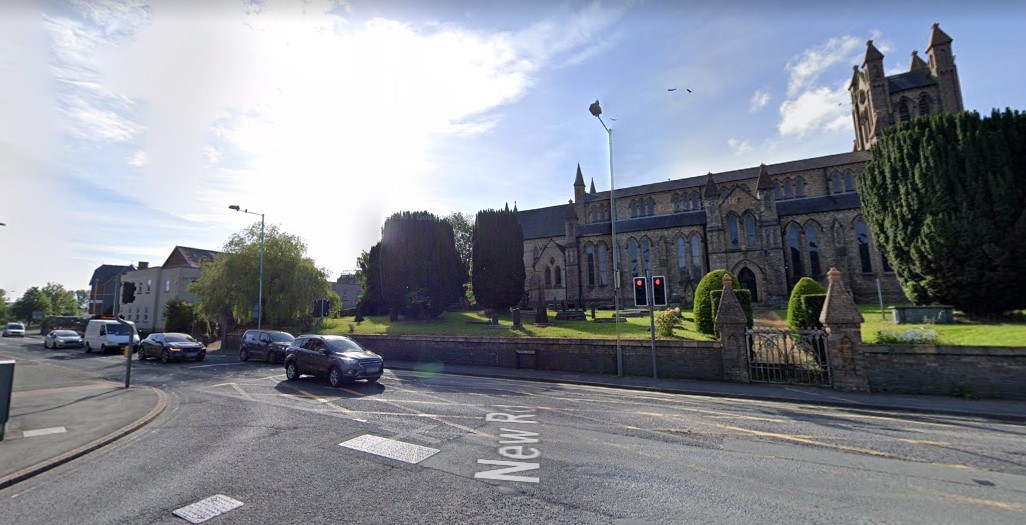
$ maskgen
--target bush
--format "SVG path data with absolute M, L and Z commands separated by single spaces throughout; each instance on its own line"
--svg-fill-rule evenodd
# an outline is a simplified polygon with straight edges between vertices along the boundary
M 819 320 L 820 312 L 821 314 L 827 295 L 825 294 L 809 294 L 801 297 L 802 304 L 802 308 L 806 315 L 804 326 L 807 328 L 822 329 L 823 327 Z
M 680 309 L 679 308 L 666 309 L 658 313 L 655 317 L 655 323 L 658 335 L 665 337 L 672 337 L 674 327 L 680 324 L 682 319 L 680 315 Z
M 877 335 L 876 343 L 881 344 L 936 344 L 938 340 L 938 333 L 934 330 L 914 328 L 910 328 L 902 331 L 894 330 L 880 330 Z
M 724 273 L 730 275 L 733 281 L 733 287 L 736 292 L 741 288 L 737 278 L 724 269 L 710 271 L 700 281 L 695 290 L 693 311 L 696 330 L 702 334 L 712 335 L 716 332 L 710 296 L 710 291 L 718 289 L 722 290 Z
M 806 277 L 802 277 L 795 285 L 791 293 L 788 305 L 787 319 L 787 323 L 790 328 L 795 330 L 811 328 L 815 326 L 818 322 L 818 311 L 814 314 L 817 321 L 810 325 L 810 318 L 814 315 L 806 310 L 805 303 L 802 302 L 802 296 L 811 295 L 826 295 L 826 289 L 812 278 Z
M 735 294 L 738 299 L 746 318 L 746 324 L 748 328 L 753 328 L 752 298 L 751 291 L 746 289 L 735 290 Z M 712 319 L 715 321 L 721 299 L 724 290 L 720 289 L 711 291 L 709 295 L 712 308 Z M 714 335 L 718 337 L 719 334 L 714 322 Z

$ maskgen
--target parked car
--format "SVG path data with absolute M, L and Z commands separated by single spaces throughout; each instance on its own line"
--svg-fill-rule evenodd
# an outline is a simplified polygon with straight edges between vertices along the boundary
M 178 361 L 186 359 L 193 359 L 198 362 L 204 360 L 206 353 L 205 346 L 188 334 L 169 332 L 161 332 L 151 334 L 139 344 L 138 360 L 142 361 L 150 357 L 159 358 L 161 362 L 166 363 L 171 360 Z
M 83 347 L 83 338 L 77 332 L 70 330 L 52 330 L 44 336 L 44 348 L 51 348 Z
M 84 344 L 87 354 L 97 348 L 105 354 L 109 348 L 116 350 L 131 344 L 134 349 L 138 347 L 139 341 L 138 335 L 133 335 L 134 322 L 128 321 L 126 325 L 114 319 L 90 319 L 85 329 Z
M 6 324 L 6 325 L 2 333 L 2 337 L 15 337 L 13 336 L 21 337 L 25 337 L 25 327 L 23 323 L 17 322 L 10 322 Z
M 288 348 L 293 342 L 295 337 L 287 332 L 271 330 L 248 330 L 243 334 L 239 357 L 241 361 L 247 361 L 252 358 L 258 358 L 270 363 L 283 362 Z
M 378 355 L 364 348 L 348 337 L 333 335 L 304 335 L 297 338 L 289 348 L 284 363 L 287 379 L 293 381 L 299 379 L 301 375 L 312 375 L 326 378 L 331 386 L 338 387 L 358 379 L 364 379 L 371 383 L 378 381 L 383 371 L 383 359 Z

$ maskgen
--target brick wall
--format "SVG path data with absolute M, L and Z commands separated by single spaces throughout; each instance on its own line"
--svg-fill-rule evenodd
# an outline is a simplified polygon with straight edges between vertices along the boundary
M 419 362 L 441 362 L 445 364 L 521 368 L 580 373 L 616 374 L 616 342 L 611 340 L 569 339 L 460 338 L 417 336 L 353 335 L 356 341 L 384 357 L 387 365 L 388 360 Z M 660 378 L 677 378 L 719 380 L 723 378 L 721 348 L 719 342 L 675 341 L 656 341 L 657 365 Z M 651 341 L 626 340 L 621 342 L 625 375 L 651 375 Z
M 916 345 L 865 345 L 866 364 L 871 391 L 913 394 L 950 395 L 958 384 L 966 385 L 975 396 L 982 398 L 997 398 L 1026 400 L 1026 348 L 973 347 Z

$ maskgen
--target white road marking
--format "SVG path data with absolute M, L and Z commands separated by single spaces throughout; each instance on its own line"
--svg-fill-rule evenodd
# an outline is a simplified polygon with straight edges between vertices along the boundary
M 340 446 L 412 464 L 416 464 L 436 454 L 440 450 L 432 448 L 367 434 L 339 443 Z
M 185 368 L 189 369 L 209 367 L 220 366 L 229 366 L 244 365 L 247 363 L 239 362 L 229 362 L 227 363 L 220 363 L 201 365 L 197 365 L 185 367 Z
M 242 502 L 221 494 L 217 494 L 173 511 L 173 515 L 186 520 L 194 524 L 198 524 L 239 507 L 243 505 Z
M 22 432 L 23 437 L 33 437 L 45 435 L 64 433 L 66 432 L 66 428 L 62 426 L 58 427 L 54 427 L 41 429 L 31 430 L 27 430 Z

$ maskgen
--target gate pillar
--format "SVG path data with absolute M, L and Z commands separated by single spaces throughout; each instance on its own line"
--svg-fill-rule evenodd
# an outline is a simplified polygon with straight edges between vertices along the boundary
M 748 346 L 746 334 L 747 324 L 747 319 L 733 289 L 731 275 L 725 274 L 723 278 L 724 287 L 715 321 L 719 333 L 722 349 L 722 367 L 724 380 L 749 383 Z
M 855 303 L 844 287 L 841 272 L 835 268 L 831 268 L 828 273 L 829 280 L 826 299 L 820 314 L 819 319 L 829 336 L 828 357 L 832 372 L 833 386 L 837 390 L 858 391 L 869 391 L 869 386 L 861 337 L 861 325 L 863 318 Z

